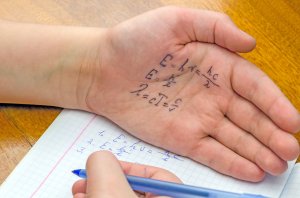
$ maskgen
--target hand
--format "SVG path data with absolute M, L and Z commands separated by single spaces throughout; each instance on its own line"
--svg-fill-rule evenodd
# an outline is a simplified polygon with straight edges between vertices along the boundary
M 146 141 L 184 156 L 189 157 L 222 173 L 237 178 L 254 182 L 262 180 L 266 172 L 276 176 L 287 169 L 287 160 L 295 159 L 299 153 L 299 146 L 292 134 L 300 129 L 300 116 L 296 110 L 271 80 L 255 66 L 234 52 L 249 52 L 255 47 L 255 40 L 251 37 L 237 28 L 225 15 L 214 12 L 180 8 L 167 7 L 148 12 L 118 25 L 108 31 L 108 47 L 101 53 L 101 65 L 94 68 L 93 75 L 93 80 L 89 87 L 86 102 L 89 110 L 107 117 L 132 134 Z
M 137 197 L 137 194 L 141 197 L 158 197 L 160 196 L 155 196 L 148 193 L 144 194 L 144 196 L 140 193 L 135 193 L 131 188 L 128 183 L 124 175 L 124 173 L 131 175 L 144 177 L 161 180 L 180 183 L 180 180 L 176 176 L 169 172 L 165 170 L 158 168 L 149 166 L 145 166 L 140 164 L 136 164 L 125 162 L 120 162 L 109 152 L 103 151 L 93 153 L 88 159 L 87 162 L 87 173 L 89 176 L 87 180 L 80 180 L 74 183 L 72 190 L 73 196 L 75 198 L 83 198 L 87 197 L 86 195 L 91 198 L 105 197 L 124 198 Z

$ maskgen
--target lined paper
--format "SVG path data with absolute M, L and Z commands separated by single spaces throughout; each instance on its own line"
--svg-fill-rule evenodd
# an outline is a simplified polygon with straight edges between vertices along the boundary
M 293 173 L 294 174 L 291 174 L 285 187 L 281 196 L 283 198 L 291 198 L 300 197 L 300 164 L 298 163 L 294 166 Z
M 118 159 L 138 163 L 156 166 L 167 169 L 177 175 L 183 182 L 187 184 L 241 193 L 247 193 L 260 194 L 271 197 L 279 197 L 286 183 L 293 166 L 293 162 L 290 163 L 289 168 L 283 175 L 276 177 L 268 175 L 264 181 L 259 183 L 251 183 L 238 180 L 218 173 L 206 167 L 191 160 L 162 149 L 155 147 L 140 140 L 130 135 L 108 120 L 100 116 L 85 112 L 72 110 L 64 110 L 56 119 L 30 151 L 18 165 L 12 173 L 0 187 L 0 197 L 9 197 L 13 198 L 18 197 L 72 197 L 71 190 L 72 185 L 78 178 L 70 172 L 79 168 L 85 168 L 85 162 L 90 153 L 99 150 L 108 150 L 115 154 Z

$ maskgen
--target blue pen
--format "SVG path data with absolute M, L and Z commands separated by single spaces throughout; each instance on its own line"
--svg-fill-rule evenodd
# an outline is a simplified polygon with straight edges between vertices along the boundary
M 217 198 L 267 198 L 261 195 L 247 194 L 242 194 L 222 191 L 199 187 L 169 182 L 152 179 L 134 176 L 127 175 L 126 177 L 132 189 L 138 191 L 145 192 L 149 192 L 157 195 L 166 196 L 177 198 L 194 198 L 198 197 Z M 85 169 L 79 169 L 71 171 L 76 175 L 82 178 L 86 178 L 87 177 Z

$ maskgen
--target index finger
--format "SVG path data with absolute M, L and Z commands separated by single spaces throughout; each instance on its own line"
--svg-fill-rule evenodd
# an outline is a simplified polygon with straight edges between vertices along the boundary
M 125 174 L 142 177 L 165 181 L 178 183 L 182 183 L 180 179 L 172 173 L 164 169 L 147 165 L 138 164 L 136 163 L 132 163 L 121 161 L 121 165 Z
M 125 162 L 119 162 L 115 156 L 111 153 L 106 151 L 100 151 L 92 154 L 89 158 L 87 162 L 87 175 L 88 175 L 86 191 L 88 194 L 96 197 L 105 195 L 113 197 L 134 197 L 133 192 L 128 183 L 123 173 L 130 175 L 167 181 L 172 182 L 181 183 L 180 179 L 170 172 L 166 170 L 156 167 L 133 163 Z M 114 189 L 117 185 L 118 190 Z
M 300 130 L 300 116 L 298 112 L 291 103 L 269 77 L 253 64 L 241 58 L 233 68 L 231 80 L 232 87 L 237 93 L 251 102 L 255 105 L 267 115 L 277 126 L 286 131 L 291 132 L 296 132 Z
M 119 162 L 115 156 L 109 152 L 105 151 L 99 151 L 101 152 L 96 152 L 90 155 L 87 161 L 87 180 L 86 193 L 91 197 L 135 197 L 134 193 L 130 187 L 125 177 L 122 169 Z

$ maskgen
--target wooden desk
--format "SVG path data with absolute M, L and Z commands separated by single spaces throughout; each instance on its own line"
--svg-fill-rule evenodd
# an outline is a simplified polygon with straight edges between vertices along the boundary
M 49 24 L 75 25 L 84 26 L 99 26 L 106 27 L 110 26 L 151 9 L 166 5 L 177 5 L 214 10 L 227 13 L 239 27 L 254 36 L 257 40 L 257 47 L 252 53 L 242 55 L 254 63 L 267 73 L 278 85 L 296 107 L 300 111 L 300 41 L 299 37 L 300 33 L 300 1 L 293 0 L 289 1 L 281 0 L 274 1 L 270 0 L 251 0 L 253 1 L 243 0 L 238 1 L 232 0 L 148 0 L 143 1 L 127 0 L 93 0 L 87 1 L 81 0 L 63 0 L 59 1 L 49 0 L 11 0 L 9 1 L 0 1 L 0 18 L 14 21 Z M 1 184 L 22 158 L 43 133 L 59 113 L 61 109 L 57 108 L 13 105 L 0 105 L 0 182 Z M 298 140 L 300 140 L 300 135 L 298 135 Z

